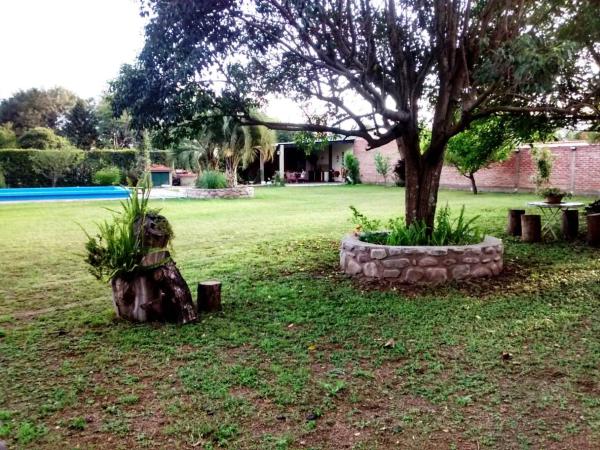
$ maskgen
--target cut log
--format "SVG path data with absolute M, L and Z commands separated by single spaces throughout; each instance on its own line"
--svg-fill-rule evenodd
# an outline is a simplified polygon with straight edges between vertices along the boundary
M 536 242 L 540 242 L 542 237 L 541 228 L 541 215 L 534 215 L 522 214 L 521 217 L 521 221 L 522 241 L 531 243 Z
M 600 213 L 594 214 L 587 214 L 587 240 L 590 245 L 596 247 L 600 247 Z
M 113 303 L 118 317 L 137 322 L 147 322 L 151 321 L 170 322 L 185 324 L 195 321 L 197 317 L 190 290 L 173 261 L 169 260 L 154 268 L 113 278 L 112 282 L 113 298 Z
M 562 222 L 561 229 L 563 237 L 567 240 L 573 240 L 577 238 L 579 230 L 579 214 L 577 210 L 562 210 Z
M 206 281 L 198 284 L 198 296 L 197 303 L 199 312 L 214 312 L 222 310 L 221 299 L 221 283 L 218 281 Z
M 521 216 L 525 214 L 525 210 L 519 209 L 509 209 L 508 213 L 507 234 L 511 236 L 521 236 Z

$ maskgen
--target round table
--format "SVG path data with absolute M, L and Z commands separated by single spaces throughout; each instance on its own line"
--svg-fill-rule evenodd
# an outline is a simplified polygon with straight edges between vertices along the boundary
M 536 201 L 534 202 L 529 202 L 527 206 L 534 207 L 539 209 L 544 220 L 542 226 L 542 232 L 546 235 L 552 236 L 555 240 L 559 238 L 555 230 L 560 221 L 560 214 L 563 210 L 578 209 L 584 206 L 585 203 L 575 202 L 550 203 L 542 201 Z

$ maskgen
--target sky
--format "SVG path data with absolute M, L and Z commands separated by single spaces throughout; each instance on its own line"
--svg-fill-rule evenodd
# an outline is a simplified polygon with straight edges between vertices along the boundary
M 83 98 L 99 98 L 106 89 L 109 81 L 117 76 L 120 66 L 125 63 L 132 63 L 143 46 L 145 20 L 139 14 L 139 0 L 0 0 L 0 53 L 3 66 L 0 71 L 0 99 L 9 97 L 16 92 L 34 87 L 45 89 L 60 86 L 67 88 Z M 303 115 L 295 103 L 286 99 L 271 99 L 266 113 L 282 121 L 300 121 Z

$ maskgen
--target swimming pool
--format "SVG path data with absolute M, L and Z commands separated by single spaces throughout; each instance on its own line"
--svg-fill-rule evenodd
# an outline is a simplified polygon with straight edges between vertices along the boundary
M 0 202 L 32 201 L 80 200 L 95 199 L 124 199 L 129 197 L 129 190 L 119 186 L 99 186 L 97 187 L 67 187 L 45 188 L 14 188 L 0 189 Z

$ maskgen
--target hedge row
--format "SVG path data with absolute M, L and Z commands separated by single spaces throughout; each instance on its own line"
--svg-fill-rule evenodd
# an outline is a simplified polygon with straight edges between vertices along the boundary
M 91 150 L 82 152 L 83 158 L 81 163 L 67 174 L 64 179 L 60 181 L 60 186 L 84 186 L 92 184 L 93 173 L 105 167 L 115 166 L 121 169 L 124 174 L 135 166 L 136 156 L 136 150 Z M 50 185 L 48 179 L 34 172 L 30 157 L 37 152 L 41 152 L 45 150 L 5 149 L 0 149 L 0 164 L 8 187 L 41 187 Z M 152 163 L 167 164 L 167 151 L 151 151 L 150 155 Z

